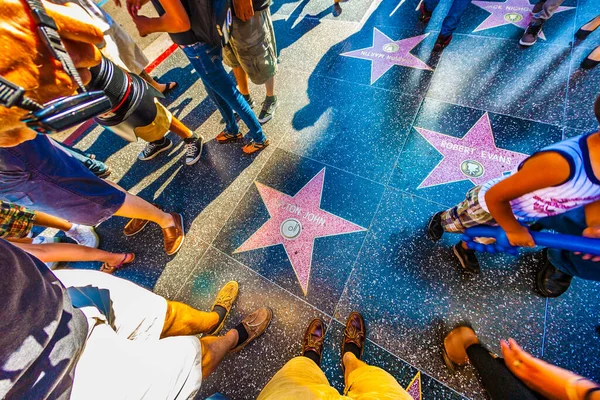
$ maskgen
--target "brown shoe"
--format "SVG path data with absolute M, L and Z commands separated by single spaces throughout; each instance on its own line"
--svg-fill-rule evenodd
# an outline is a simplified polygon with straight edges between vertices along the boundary
M 326 329 L 325 324 L 320 318 L 314 318 L 310 323 L 305 332 L 302 344 L 302 355 L 305 355 L 306 352 L 311 351 L 315 353 L 319 356 L 319 360 L 321 359 L 324 343 Z
M 271 322 L 273 315 L 273 311 L 267 307 L 262 307 L 244 318 L 241 323 L 244 327 L 249 337 L 230 351 L 233 352 L 238 352 L 248 345 L 251 342 L 258 337 L 263 334 Z
M 253 141 L 245 145 L 242 149 L 245 154 L 252 154 L 256 152 L 260 151 L 267 147 L 270 143 L 268 139 L 264 141 L 265 142 L 259 143 Z
M 164 243 L 165 250 L 167 255 L 171 255 L 175 254 L 179 250 L 183 243 L 185 238 L 185 233 L 183 229 L 183 218 L 181 214 L 177 213 L 168 213 L 173 217 L 175 222 L 175 226 L 166 228 L 163 229 Z
M 341 347 L 341 352 L 342 360 L 345 353 L 349 351 L 346 345 L 353 344 L 357 346 L 360 352 L 357 358 L 361 360 L 364 350 L 364 346 L 366 339 L 366 327 L 362 315 L 357 312 L 351 312 L 347 320 Z M 342 370 L 344 367 L 342 362 Z
M 239 287 L 238 283 L 234 281 L 230 281 L 219 291 L 210 312 L 213 312 L 216 306 L 223 307 L 226 311 L 226 313 L 217 325 L 217 327 L 205 335 L 216 335 L 223 328 L 226 319 L 231 309 L 233 304 L 237 298 Z
M 143 230 L 149 222 L 148 220 L 138 219 L 139 218 L 134 218 L 129 221 L 125 226 L 123 232 L 125 236 L 132 236 L 138 233 Z M 153 203 L 152 205 L 162 210 L 161 207 L 156 204 Z

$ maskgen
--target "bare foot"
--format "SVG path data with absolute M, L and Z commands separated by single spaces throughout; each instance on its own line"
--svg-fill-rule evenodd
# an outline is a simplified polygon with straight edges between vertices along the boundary
M 455 363 L 459 365 L 462 365 L 468 362 L 466 350 L 470 345 L 480 343 L 473 329 L 466 326 L 462 326 L 454 329 L 448 334 L 444 340 L 444 347 L 449 358 Z

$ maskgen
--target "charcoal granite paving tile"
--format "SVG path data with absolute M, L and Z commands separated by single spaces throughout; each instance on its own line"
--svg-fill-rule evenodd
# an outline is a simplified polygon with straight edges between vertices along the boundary
M 429 99 L 425 99 L 413 124 L 412 132 L 404 146 L 389 184 L 403 191 L 443 204 L 451 206 L 463 200 L 466 192 L 475 185 L 482 184 L 515 169 L 527 155 L 562 139 L 562 131 L 560 127 L 495 114 Z
M 439 244 L 433 244 L 424 236 L 424 228 L 429 217 L 440 208 L 435 204 L 389 189 L 385 195 L 363 249 L 334 314 L 336 320 L 342 320 L 353 310 L 361 312 L 369 323 L 370 331 L 369 338 L 390 352 L 468 397 L 483 395 L 472 368 L 466 368 L 459 374 L 449 374 L 441 359 L 441 345 L 444 333 L 461 320 L 471 321 L 483 343 L 489 345 L 492 351 L 499 351 L 499 340 L 510 336 L 516 339 L 529 351 L 538 356 L 541 352 L 544 323 L 545 300 L 533 294 L 533 277 L 539 263 L 532 255 L 516 258 L 508 256 L 481 255 L 482 273 L 476 277 L 464 274 L 450 247 L 459 239 L 454 235 L 446 235 Z
M 307 15 L 321 19 L 328 19 L 338 21 L 360 22 L 371 5 L 372 0 L 354 0 L 342 5 L 343 12 L 340 16 L 336 17 L 332 14 L 333 8 L 333 1 L 327 0 L 284 0 L 280 2 L 275 1 L 271 8 L 272 15 L 282 15 L 301 18 Z
M 263 306 L 271 307 L 275 316 L 265 335 L 239 353 L 227 356 L 216 372 L 204 381 L 200 392 L 197 398 L 204 398 L 218 391 L 235 400 L 255 399 L 260 391 L 270 379 L 288 360 L 299 352 L 305 324 L 317 317 L 330 321 L 328 316 L 237 262 L 211 246 L 197 265 L 190 278 L 175 298 L 200 310 L 209 310 L 217 292 L 227 281 L 234 280 L 239 283 L 240 291 L 223 331 L 232 328 L 246 315 Z
M 499 39 L 467 36 L 456 34 L 450 46 L 443 53 L 430 85 L 427 97 L 484 110 L 562 126 L 564 115 L 569 64 L 570 48 L 539 43 L 528 49 L 523 49 L 515 42 Z
M 565 121 L 565 125 L 569 127 L 589 131 L 597 129 L 599 124 L 594 114 L 593 108 L 594 102 L 598 93 L 598 85 L 600 85 L 600 68 L 596 68 L 589 70 L 585 70 L 580 67 L 581 62 L 586 58 L 590 51 L 590 49 L 582 47 L 576 47 L 573 52 L 573 56 L 571 60 L 571 73 L 569 82 Z
M 383 192 L 383 186 L 278 149 L 256 179 L 214 242 L 215 246 L 274 282 L 330 314 L 337 302 L 361 245 Z M 285 224 L 291 221 L 300 228 L 297 236 L 284 235 Z M 308 200 L 293 200 L 291 196 L 304 199 L 305 194 Z M 318 237 L 314 242 L 310 239 L 313 235 L 329 237 Z M 319 218 L 313 221 L 311 216 L 319 214 Z
M 575 278 L 567 292 L 558 298 L 548 300 L 547 328 L 544 355 L 545 360 L 572 371 L 595 381 L 600 381 L 600 370 L 598 366 L 597 357 L 600 352 L 600 284 L 596 282 Z

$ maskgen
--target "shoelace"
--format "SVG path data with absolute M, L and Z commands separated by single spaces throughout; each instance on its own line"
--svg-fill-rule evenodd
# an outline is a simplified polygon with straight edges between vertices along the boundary
M 319 338 L 315 340 L 313 335 L 309 335 L 306 346 L 320 355 L 321 355 L 321 349 L 324 341 L 324 337 L 319 337 Z
M 217 304 L 221 304 L 228 305 L 232 304 L 234 300 L 234 297 L 230 294 L 226 294 L 228 295 L 224 295 L 221 297 L 217 298 L 215 303 Z
M 196 155 L 194 154 L 198 149 L 196 143 L 190 143 L 185 145 L 186 149 L 186 155 L 190 157 L 192 157 Z
M 153 143 L 148 143 L 148 144 L 144 150 L 144 155 L 146 156 L 152 153 L 154 150 L 158 145 Z
M 350 341 L 354 341 L 359 344 L 364 336 L 363 332 L 358 330 L 358 329 L 353 326 L 349 326 L 351 327 L 346 327 L 344 334 Z

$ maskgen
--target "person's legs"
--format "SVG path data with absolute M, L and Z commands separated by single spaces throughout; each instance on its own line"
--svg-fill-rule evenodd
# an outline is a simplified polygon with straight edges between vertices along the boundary
M 76 150 L 69 147 L 50 138 L 53 145 L 58 148 L 70 155 L 97 176 L 104 179 L 110 176 L 111 172 L 110 168 L 104 163 L 96 159 L 80 153 Z
M 139 197 L 126 192 L 126 196 L 125 201 L 121 207 L 113 215 L 134 219 L 148 220 L 156 223 L 163 229 L 176 226 L 174 218 L 171 214 L 165 212 Z
M 247 96 L 249 95 L 249 85 L 248 76 L 241 66 L 239 66 L 232 69 L 238 86 L 238 88 L 241 94 Z
M 22 248 L 25 251 L 46 263 L 50 262 L 87 261 L 98 261 L 105 262 L 111 265 L 115 265 L 121 262 L 127 254 L 123 253 L 113 253 L 102 250 L 69 243 L 26 244 L 22 243 L 15 243 L 15 246 Z
M 275 95 L 275 78 L 274 76 L 270 78 L 269 78 L 265 84 L 266 94 L 267 96 L 271 97 Z
M 342 398 L 339 394 L 329 383 L 324 373 L 314 361 L 306 357 L 298 356 L 287 362 L 273 377 L 262 390 L 257 399 L 258 400 L 299 399 L 308 400 L 331 399 Z
M 440 33 L 440 35 L 445 36 L 450 36 L 456 29 L 459 23 L 462 16 L 466 10 L 471 0 L 454 0 L 450 9 L 445 19 L 444 19 Z
M 57 229 L 63 231 L 68 231 L 74 226 L 69 222 L 61 218 L 53 216 L 43 212 L 36 211 L 33 222 L 34 226 L 39 226 L 47 228 L 52 228 Z
M 360 360 L 352 353 L 349 352 L 344 354 L 342 361 L 345 367 L 344 381 L 345 385 L 344 394 L 354 400 L 368 399 L 389 400 L 411 400 L 412 398 L 400 385 L 393 376 L 379 367 L 371 366 Z
M 179 120 L 175 117 L 173 115 L 169 129 L 170 131 L 174 133 L 178 136 L 183 139 L 191 138 L 194 134 L 194 133 Z
M 234 136 L 239 134 L 239 126 L 233 110 L 227 101 L 224 99 L 215 91 L 209 86 L 205 84 L 205 89 L 210 98 L 212 99 L 223 118 L 226 126 L 225 129 L 226 132 Z
M 541 10 L 533 15 L 533 20 L 535 20 L 543 22 L 549 19 L 562 4 L 566 0 L 546 0 L 543 5 Z
M 172 336 L 193 335 L 210 332 L 219 322 L 219 315 L 215 312 L 206 312 L 197 310 L 183 303 L 167 300 L 167 310 L 164 325 L 161 334 L 161 338 Z
M 423 3 L 422 3 L 425 8 L 426 11 L 430 13 L 432 13 L 439 3 L 440 0 L 423 0 Z

